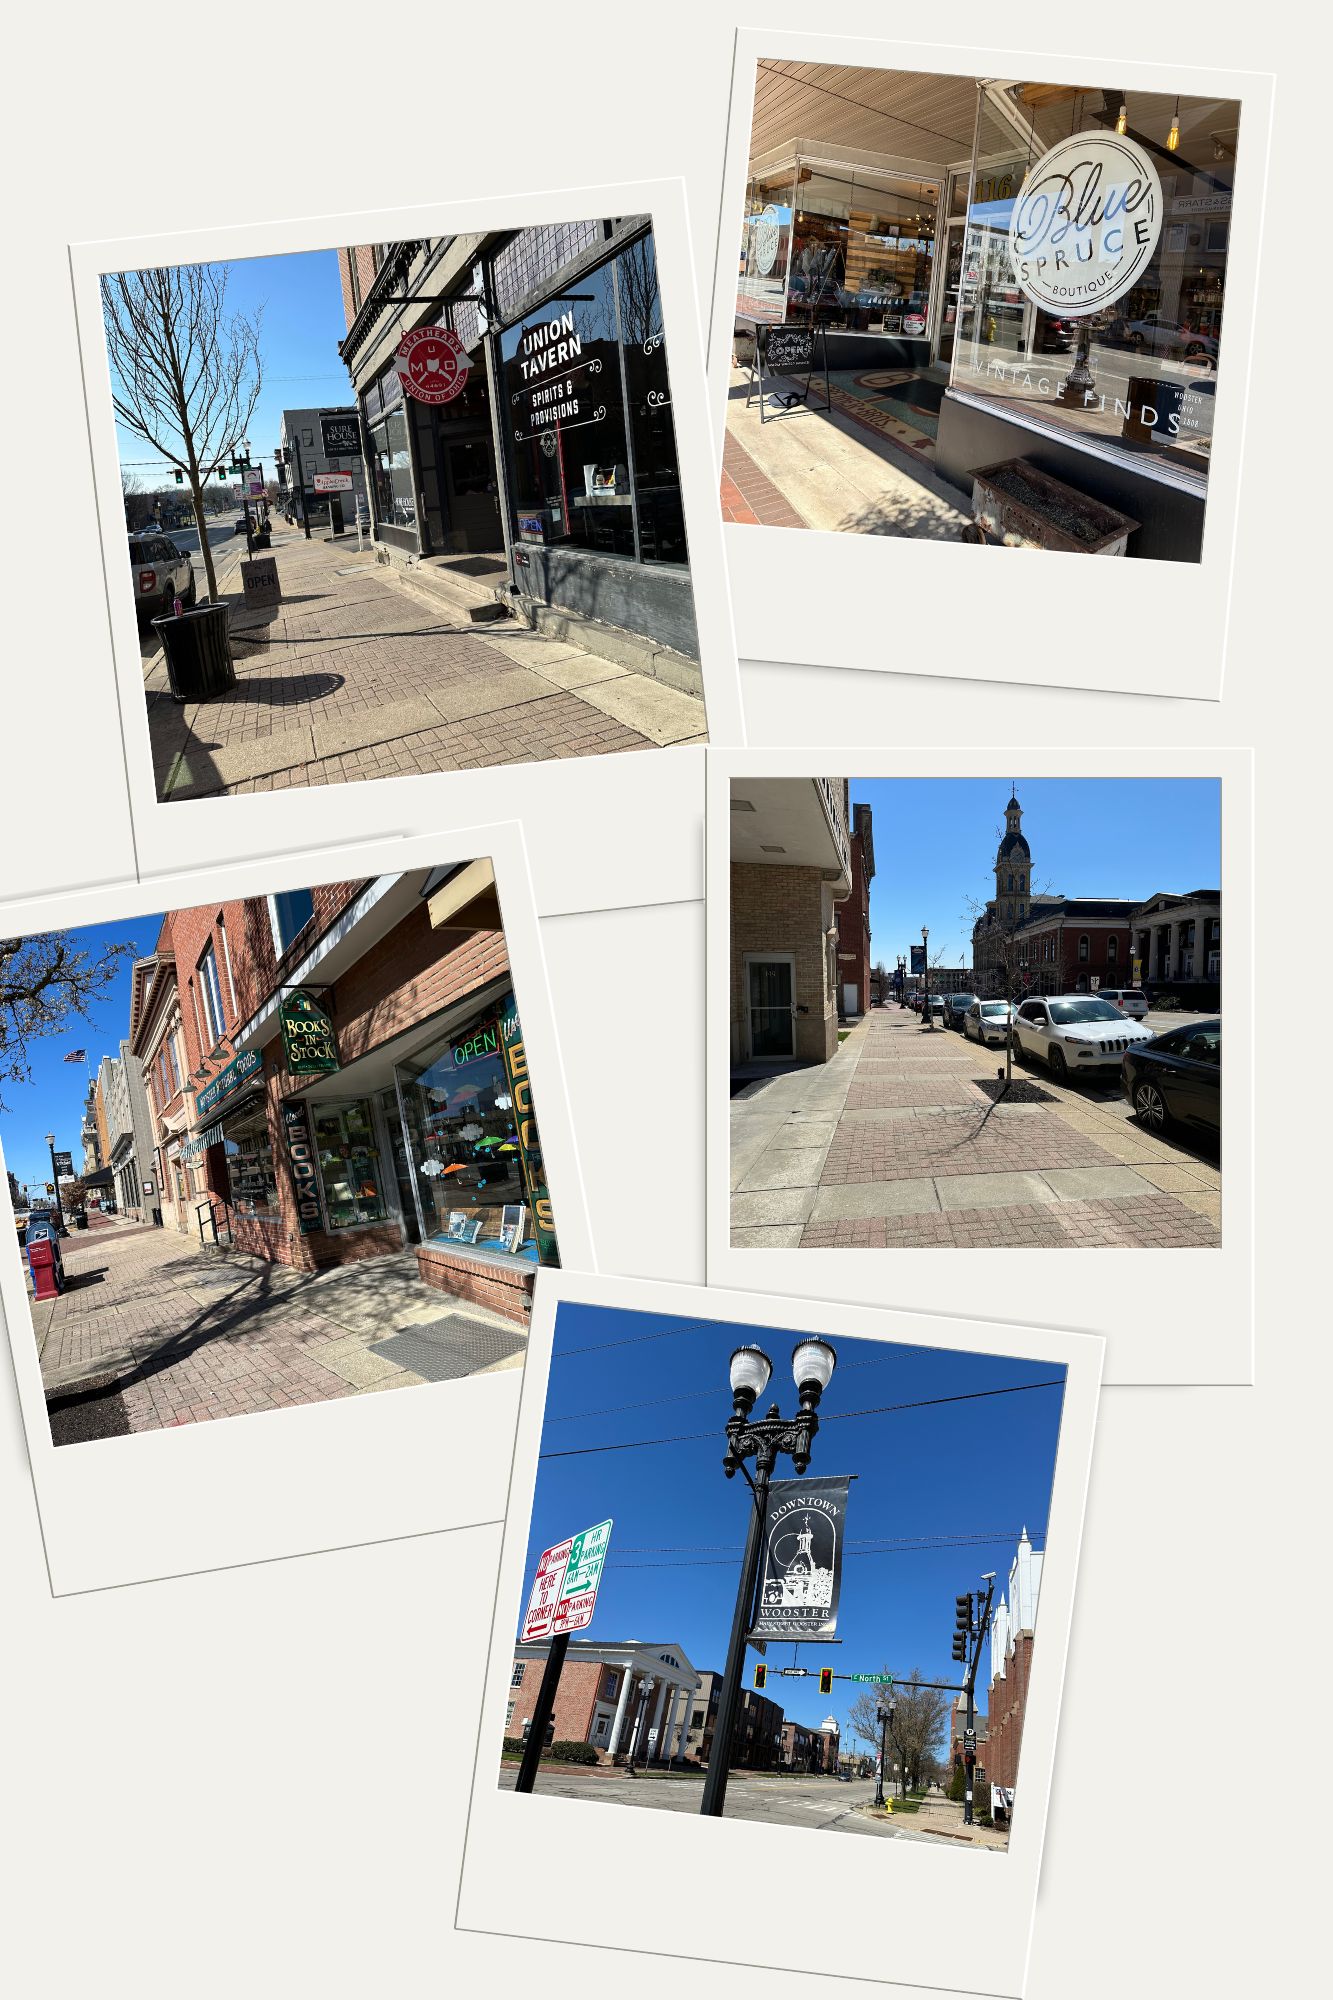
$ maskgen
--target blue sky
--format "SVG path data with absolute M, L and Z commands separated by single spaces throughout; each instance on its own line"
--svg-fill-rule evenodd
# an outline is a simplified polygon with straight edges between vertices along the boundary
M 851 801 L 870 803 L 877 873 L 871 885 L 872 962 L 882 959 L 890 971 L 927 925 L 931 964 L 972 964 L 970 898 L 984 900 L 993 893 L 995 851 L 1012 783 L 1023 811 L 1022 829 L 1032 852 L 1033 892 L 1143 900 L 1155 892 L 1220 886 L 1220 781 L 1212 779 L 1028 779 L 1012 774 L 991 779 L 850 780 Z
M 754 1342 L 770 1356 L 774 1374 L 759 1407 L 796 1408 L 789 1358 L 799 1336 L 781 1327 L 708 1322 L 562 1303 L 558 1315 L 523 1593 L 524 1607 L 540 1549 L 608 1517 L 614 1519 L 610 1550 L 589 1639 L 677 1642 L 697 1669 L 723 1668 L 750 1496 L 741 1475 L 728 1482 L 720 1467 L 731 1408 L 727 1361 L 735 1346 Z M 990 1569 L 1006 1577 L 1021 1528 L 1043 1549 L 1063 1396 L 1062 1386 L 861 1418 L 850 1412 L 1058 1379 L 1065 1373 L 1055 1365 L 832 1336 L 839 1362 L 824 1398 L 810 1475 L 858 1474 L 850 1494 L 837 1645 L 769 1646 L 767 1664 L 906 1675 L 919 1666 L 925 1679 L 955 1681 L 959 1672 L 950 1657 L 956 1599 Z M 835 1679 L 833 1696 L 820 1697 L 814 1675 L 808 1680 L 770 1679 L 768 1690 L 791 1718 L 817 1726 L 830 1711 L 844 1724 L 858 1687 Z M 673 1442 L 604 1452 L 588 1448 L 651 1438 Z M 749 1652 L 746 1686 L 759 1655 Z
M 94 1076 L 103 1055 L 118 1055 L 120 1040 L 128 1035 L 132 956 L 126 955 L 117 965 L 115 978 L 101 999 L 90 1006 L 90 1022 L 73 1015 L 65 1033 L 29 1044 L 33 1081 L 27 1084 L 11 1079 L 0 1082 L 0 1096 L 8 1108 L 0 1117 L 0 1142 L 6 1167 L 14 1171 L 20 1182 L 44 1182 L 50 1177 L 50 1162 L 44 1136 L 49 1130 L 56 1134 L 56 1150 L 71 1151 L 75 1173 L 82 1171 L 81 1120 L 88 1085 L 84 1064 L 64 1061 L 66 1053 L 84 1047 Z M 87 927 L 73 934 L 80 948 L 96 959 L 108 944 L 133 943 L 139 956 L 151 953 L 162 925 L 162 912 L 122 923 Z
M 264 305 L 261 346 L 265 385 L 249 429 L 253 458 L 262 458 L 270 478 L 284 409 L 345 405 L 353 401 L 350 380 L 336 348 L 346 329 L 335 249 L 237 261 L 232 264 L 227 295 L 228 311 L 249 314 Z M 121 465 L 152 486 L 160 481 L 152 463 L 155 455 L 140 437 L 117 427 Z

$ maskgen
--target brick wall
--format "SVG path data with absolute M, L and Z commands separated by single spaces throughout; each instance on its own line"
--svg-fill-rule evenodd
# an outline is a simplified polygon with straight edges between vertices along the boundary
M 1006 1663 L 1005 1678 L 996 1680 L 990 1692 L 990 1712 L 985 1754 L 982 1758 L 990 1782 L 1016 1787 L 1023 1725 L 1031 1673 L 1033 1636 L 1030 1631 L 1016 1635 L 1013 1653 Z
M 838 961 L 838 991 L 835 999 L 841 1011 L 844 986 L 852 985 L 856 992 L 855 1014 L 866 1014 L 870 1004 L 870 948 L 869 889 L 862 836 L 859 831 L 852 834 L 850 842 L 852 887 L 849 896 L 835 906 Z
M 731 870 L 731 1006 L 733 1061 L 749 1060 L 746 953 L 793 953 L 795 958 L 796 1054 L 799 1061 L 826 1062 L 837 1049 L 836 1011 L 829 981 L 827 942 L 832 915 L 831 894 L 817 869 L 796 866 L 733 864 Z
M 435 1245 L 423 1245 L 416 1249 L 418 1271 L 423 1282 L 450 1295 L 493 1310 L 525 1326 L 529 1320 L 537 1267 L 524 1258 L 506 1266 L 491 1265 L 448 1252 Z
M 373 248 L 368 245 L 339 249 L 337 254 L 346 327 L 350 328 L 358 310 L 351 274 L 355 268 L 358 281 L 359 296 L 363 300 L 376 274 Z
M 591 1729 L 594 1704 L 601 1689 L 610 1689 L 614 1677 L 618 1693 L 618 1671 L 599 1662 L 567 1659 L 561 1674 L 553 1710 L 554 1741 L 588 1741 Z M 516 1737 L 521 1735 L 523 1723 L 533 1712 L 545 1667 L 545 1658 L 514 1661 L 514 1670 L 523 1669 L 521 1686 L 509 1690 L 515 1706 L 505 1734 Z M 613 1701 L 617 1695 L 608 1692 L 602 1697 Z

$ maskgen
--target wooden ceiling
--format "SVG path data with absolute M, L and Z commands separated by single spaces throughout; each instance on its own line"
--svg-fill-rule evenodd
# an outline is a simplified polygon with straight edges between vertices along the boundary
M 799 138 L 852 149 L 926 161 L 938 166 L 971 157 L 977 88 L 973 77 L 893 71 L 759 58 L 750 157 L 762 156 Z

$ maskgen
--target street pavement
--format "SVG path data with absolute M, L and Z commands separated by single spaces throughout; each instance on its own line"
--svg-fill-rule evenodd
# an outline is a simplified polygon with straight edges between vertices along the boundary
M 127 1219 L 95 1216 L 87 1232 L 71 1232 L 63 1246 L 67 1290 L 55 1301 L 29 1301 L 54 1442 L 61 1443 L 205 1421 L 420 1384 L 427 1381 L 523 1366 L 526 1330 L 488 1309 L 456 1301 L 420 1282 L 411 1251 L 312 1274 L 240 1254 L 207 1250 L 169 1226 L 157 1228 Z M 402 1365 L 393 1352 L 393 1336 L 409 1330 L 419 1338 L 403 1344 L 430 1374 Z
M 158 798 L 166 801 L 662 747 L 707 740 L 703 701 L 664 682 L 509 620 L 475 625 L 441 596 L 356 547 L 355 536 L 331 541 L 274 526 L 273 544 L 284 600 L 269 610 L 243 605 L 239 571 L 245 538 L 213 543 L 221 594 L 229 604 L 237 686 L 224 697 L 180 704 L 170 694 L 165 662 L 150 630 L 143 642 L 145 693 Z
M 962 1807 L 934 1794 L 913 1814 L 873 1811 L 874 1780 L 843 1781 L 823 1776 L 753 1775 L 734 1771 L 728 1778 L 724 1817 L 923 1843 L 1005 1848 L 1008 1836 L 992 1828 L 963 1828 Z M 631 1778 L 623 1769 L 601 1771 L 549 1761 L 540 1766 L 533 1790 L 543 1795 L 633 1807 L 698 1814 L 703 1780 L 700 1774 L 666 1776 L 641 1773 Z M 516 1762 L 501 1765 L 499 1788 L 513 1790 L 519 1770 Z
M 731 1241 L 737 1247 L 1081 1247 L 1199 1248 L 1221 1243 L 1221 1173 L 1218 1152 L 1175 1131 L 1158 1137 L 1141 1129 L 1120 1092 L 1119 1074 L 1058 1085 L 1044 1068 L 1015 1062 L 1012 1093 L 995 1104 L 984 1089 L 1004 1067 L 1004 1050 L 983 1048 L 954 1031 L 924 1028 L 918 1016 L 893 1006 L 874 1010 L 849 1033 L 828 1065 L 761 1076 L 740 1084 L 731 1104 Z M 1146 1023 L 1158 1030 L 1188 1017 L 1171 1015 Z

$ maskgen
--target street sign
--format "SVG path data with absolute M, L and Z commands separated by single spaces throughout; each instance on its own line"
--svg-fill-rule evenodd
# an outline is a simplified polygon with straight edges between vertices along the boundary
M 72 1177 L 72 1153 L 65 1151 L 57 1151 L 52 1154 L 57 1177 Z
M 977 1739 L 976 1729 L 965 1729 L 964 1734 L 964 1747 L 965 1751 L 975 1751 Z
M 354 475 L 349 472 L 326 472 L 313 474 L 313 488 L 316 493 L 330 493 L 351 491 L 354 487 Z
M 470 365 L 467 353 L 460 339 L 451 329 L 436 325 L 415 328 L 405 335 L 396 352 L 395 362 L 405 393 L 427 404 L 441 404 L 451 401 L 465 389 Z
M 544 1550 L 540 1556 L 520 1638 L 524 1642 L 579 1630 L 591 1623 L 613 1522 L 609 1519 Z
M 890 1674 L 872 1674 L 858 1673 L 840 1677 L 856 1682 L 880 1685 L 893 1685 L 894 1676 Z

